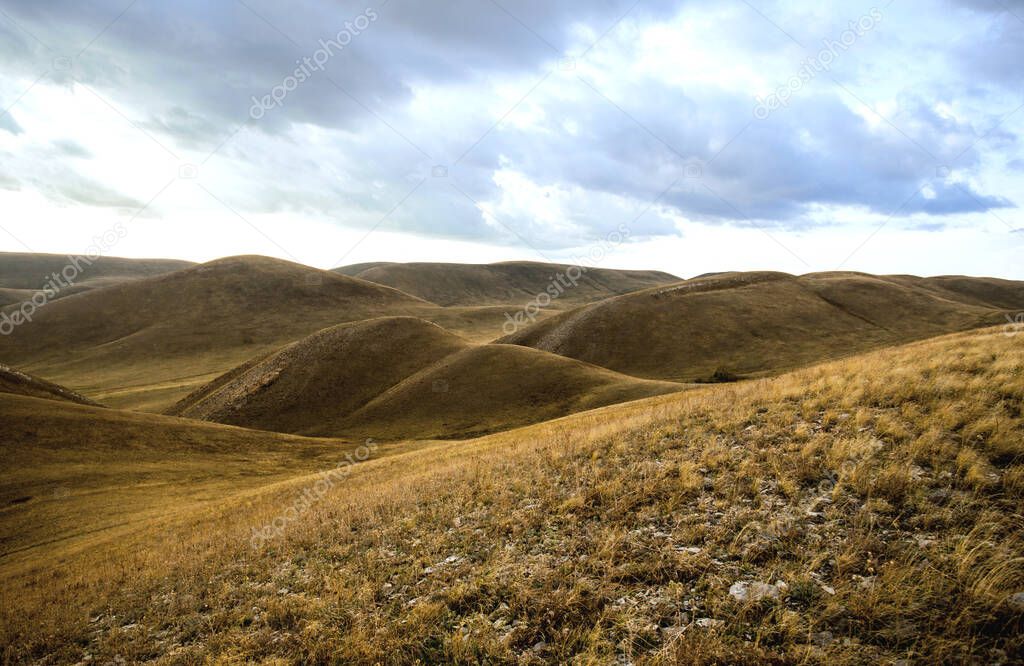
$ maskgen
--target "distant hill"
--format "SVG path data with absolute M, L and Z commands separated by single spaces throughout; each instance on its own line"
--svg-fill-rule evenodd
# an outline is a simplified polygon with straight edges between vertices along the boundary
M 941 276 L 928 278 L 900 275 L 886 277 L 888 280 L 933 292 L 942 297 L 986 307 L 1018 310 L 1024 307 L 1024 282 L 990 278 L 981 278 L 958 276 Z
M 338 273 L 393 287 L 439 305 L 505 305 L 522 307 L 552 287 L 560 295 L 550 303 L 552 308 L 562 308 L 679 281 L 679 277 L 656 271 L 639 271 L 586 268 L 577 275 L 577 268 L 564 265 L 530 262 L 509 262 L 488 264 L 415 263 L 380 263 L 355 264 L 333 270 Z
M 24 302 L 28 300 L 34 295 L 35 291 L 27 289 L 22 289 L 6 288 L 0 287 L 0 312 L 7 306 Z
M 46 399 L 67 401 L 85 405 L 100 406 L 83 396 L 63 387 L 0 364 L 0 393 L 12 394 Z
M 720 274 L 613 298 L 562 313 L 500 340 L 564 355 L 635 376 L 676 381 L 697 381 L 732 375 L 754 375 L 778 371 L 893 344 L 1004 322 L 1007 309 L 1024 308 L 1024 284 L 983 278 L 949 278 L 879 277 L 856 273 L 823 273 L 800 276 L 768 272 Z
M 55 301 L 38 310 L 33 321 L 17 327 L 12 335 L 0 337 L 0 359 L 84 392 L 147 385 L 150 396 L 131 395 L 131 406 L 151 406 L 178 399 L 197 382 L 207 380 L 249 358 L 333 324 L 434 306 L 391 288 L 280 260 L 261 257 L 232 257 L 163 275 L 130 281 Z M 99 398 L 106 404 L 122 406 L 116 394 Z
M 167 274 L 117 284 L 53 302 L 35 312 L 33 321 L 17 327 L 12 335 L 0 337 L 0 360 L 71 388 L 112 407 L 164 411 L 192 391 L 242 363 L 333 325 L 387 316 L 413 316 L 428 320 L 474 342 L 488 342 L 501 335 L 506 309 L 500 306 L 458 306 L 445 308 L 386 286 L 277 259 L 254 256 L 225 258 Z M 547 309 L 538 314 L 541 319 L 555 312 Z
M 133 280 L 165 274 L 193 266 L 192 262 L 162 259 L 134 259 L 111 257 L 100 257 L 90 264 L 80 263 L 72 284 L 57 291 L 56 298 L 62 298 L 77 293 Z M 0 308 L 12 303 L 24 301 L 50 281 L 53 273 L 60 274 L 71 262 L 67 255 L 23 253 L 0 253 Z M 20 290 L 22 293 L 13 293 L 9 290 Z
M 170 414 L 259 429 L 308 435 L 335 436 L 358 433 L 379 438 L 418 438 L 463 437 L 532 423 L 590 408 L 682 390 L 681 385 L 640 380 L 547 353 L 504 345 L 473 345 L 429 322 L 405 316 L 345 324 L 321 331 L 272 354 L 246 363 L 183 399 Z
M 397 265 L 393 262 L 363 262 L 333 269 L 333 272 L 335 272 L 352 277 L 358 277 L 360 273 L 376 268 Z

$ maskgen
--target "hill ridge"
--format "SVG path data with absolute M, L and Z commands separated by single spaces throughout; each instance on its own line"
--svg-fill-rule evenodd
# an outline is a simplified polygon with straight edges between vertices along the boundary
M 387 317 L 330 327 L 240 366 L 193 393 L 172 408 L 170 414 L 266 430 L 318 436 L 365 434 L 384 439 L 463 436 L 502 429 L 595 405 L 681 390 L 680 385 L 642 380 L 546 352 L 506 345 L 475 345 L 433 323 L 412 317 Z
M 441 262 L 414 262 L 404 263 L 386 262 L 358 264 L 332 270 L 397 288 L 443 306 L 468 305 L 524 305 L 542 293 L 546 293 L 553 282 L 575 267 L 580 276 L 571 278 L 572 288 L 559 289 L 559 296 L 552 300 L 552 307 L 561 307 L 565 304 L 589 302 L 613 295 L 635 291 L 657 285 L 678 282 L 681 278 L 659 271 L 621 270 L 589 266 L 581 267 L 568 263 L 550 263 L 527 261 L 508 261 L 480 264 Z
M 775 272 L 717 274 L 618 296 L 564 311 L 496 341 L 546 350 L 640 377 L 686 382 L 707 379 L 720 369 L 727 373 L 751 376 L 786 370 L 837 356 L 1002 322 L 1008 310 L 981 304 L 985 298 L 1024 309 L 1024 283 L 992 283 L 984 279 L 957 282 L 956 288 L 970 296 L 960 298 L 943 283 L 924 278 L 904 279 L 850 272 L 814 273 L 798 276 Z

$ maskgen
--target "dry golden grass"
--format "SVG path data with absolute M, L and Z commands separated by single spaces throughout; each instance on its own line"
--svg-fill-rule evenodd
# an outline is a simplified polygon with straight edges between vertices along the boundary
M 151 660 L 160 663 L 832 663 L 1009 663 L 1024 660 L 1024 610 L 1010 596 L 1024 591 L 1024 524 L 1022 520 L 1024 347 L 996 329 L 951 336 L 804 370 L 774 379 L 713 387 L 603 409 L 477 440 L 434 444 L 361 463 L 341 487 L 310 509 L 279 538 L 251 548 L 252 529 L 267 523 L 318 477 L 307 476 L 238 494 L 79 553 L 37 558 L 32 570 L 1 568 L 0 638 L 8 661 Z M 729 594 L 737 582 L 746 582 L 765 598 L 740 601 Z
M 56 400 L 66 400 L 82 404 L 98 405 L 83 396 L 63 387 L 19 371 L 4 365 L 0 363 L 0 393 L 28 396 Z

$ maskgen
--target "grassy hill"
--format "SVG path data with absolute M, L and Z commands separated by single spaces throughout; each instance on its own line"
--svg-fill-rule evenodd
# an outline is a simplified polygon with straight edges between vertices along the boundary
M 319 440 L 246 430 L 202 422 L 115 410 L 0 392 L 0 436 L 6 465 L 0 475 L 0 560 L 4 567 L 33 567 L 38 560 L 92 546 L 97 535 L 105 539 L 174 518 L 189 509 L 204 506 L 223 497 L 266 486 L 302 473 L 332 467 L 363 443 L 344 440 Z
M 0 338 L 0 359 L 62 384 L 111 406 L 161 411 L 191 391 L 241 363 L 335 324 L 391 315 L 412 315 L 425 317 L 471 337 L 491 339 L 500 335 L 504 312 L 493 308 L 442 308 L 386 286 L 266 257 L 231 257 L 163 275 L 110 286 L 56 301 L 40 309 L 32 322 L 19 326 L 12 335 Z
M 0 308 L 9 303 L 23 301 L 50 281 L 53 273 L 60 273 L 70 262 L 68 255 L 0 252 Z M 100 257 L 91 264 L 81 263 L 81 271 L 70 286 L 59 290 L 57 297 L 62 298 L 76 293 L 133 280 L 160 275 L 184 269 L 195 264 L 186 261 L 159 259 L 132 259 L 112 257 Z M 16 301 L 10 299 L 17 297 Z
M 394 262 L 362 262 L 364 263 L 353 264 L 333 269 L 331 271 L 352 277 L 358 277 L 360 273 L 374 268 L 397 265 Z
M 0 288 L 0 312 L 2 312 L 6 306 L 22 303 L 30 299 L 35 294 L 35 290 L 25 289 Z
M 0 393 L 10 394 L 55 400 L 64 400 L 86 405 L 99 406 L 89 399 L 63 387 L 0 364 Z
M 359 433 L 383 439 L 410 438 L 464 437 L 527 424 L 599 406 L 681 390 L 676 384 L 638 380 L 547 353 L 506 345 L 474 345 L 425 320 L 406 317 L 376 319 L 328 328 L 272 354 L 247 362 L 187 397 L 172 410 L 171 414 L 254 428 L 307 435 L 328 436 Z
M 1006 321 L 1004 308 L 1024 308 L 1024 283 L 970 278 L 892 278 L 853 273 L 821 273 L 797 277 L 781 273 L 729 273 L 697 278 L 675 285 L 620 296 L 558 314 L 500 340 L 556 353 L 636 376 L 677 381 L 709 380 L 715 375 L 754 375 L 779 371 L 880 347 Z
M 0 557 L 0 639 L 11 661 L 125 660 L 398 663 L 896 663 L 1015 663 L 1024 659 L 1024 521 L 1024 346 L 998 328 L 945 337 L 809 368 L 772 379 L 716 386 L 606 408 L 480 439 L 434 445 L 369 459 L 272 539 L 253 542 L 253 531 L 273 522 L 324 477 L 302 474 L 309 449 L 282 445 L 289 438 L 185 421 L 0 395 L 0 436 L 20 473 L 0 473 L 0 496 L 39 496 L 49 469 L 65 458 L 62 483 L 107 511 L 76 510 L 74 549 L 56 542 L 26 559 Z M 6 505 L 4 525 L 47 526 L 75 504 L 30 500 Z M 120 493 L 133 477 L 152 499 L 167 496 L 157 519 L 137 519 L 140 508 Z M 215 485 L 200 508 L 173 499 L 216 471 L 238 482 Z M 109 481 L 80 473 L 97 455 L 122 462 Z M 180 473 L 159 461 L 163 445 L 184 464 Z M 133 453 L 152 441 L 155 459 Z M 204 444 L 213 434 L 234 444 Z M 68 425 L 103 418 L 103 426 Z
M 440 305 L 504 305 L 522 307 L 544 292 L 562 276 L 562 286 L 555 288 L 560 297 L 553 300 L 551 307 L 562 308 L 661 285 L 679 282 L 680 278 L 657 271 L 636 271 L 587 268 L 577 275 L 575 267 L 570 273 L 570 266 L 533 262 L 507 262 L 483 265 L 442 263 L 394 263 L 378 262 L 338 268 L 337 272 L 395 288 Z M 572 285 L 569 278 L 577 283 Z
M 1024 283 L 1020 282 L 993 278 L 980 278 L 957 276 L 941 276 L 929 278 L 923 278 L 902 276 L 886 276 L 889 280 L 931 291 L 943 297 L 992 308 L 1017 310 L 1024 307 Z

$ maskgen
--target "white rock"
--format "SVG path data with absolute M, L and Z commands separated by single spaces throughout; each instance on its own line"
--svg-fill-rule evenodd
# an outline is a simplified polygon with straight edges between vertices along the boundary
M 783 590 L 774 585 L 756 581 L 754 582 L 739 582 L 735 583 L 730 587 L 729 594 L 737 600 L 741 602 L 752 601 L 756 601 L 767 598 L 774 599 L 781 597 Z
M 861 589 L 868 590 L 872 589 L 875 586 L 876 578 L 875 576 L 869 576 L 865 577 L 857 575 L 853 575 L 853 580 L 856 581 Z
M 725 623 L 725 621 L 711 618 L 700 618 L 695 621 L 696 625 L 701 628 L 711 628 L 711 629 L 723 627 Z
M 1012 608 L 1018 611 L 1024 611 L 1024 592 L 1018 592 L 1009 596 L 1007 600 L 1007 604 Z

